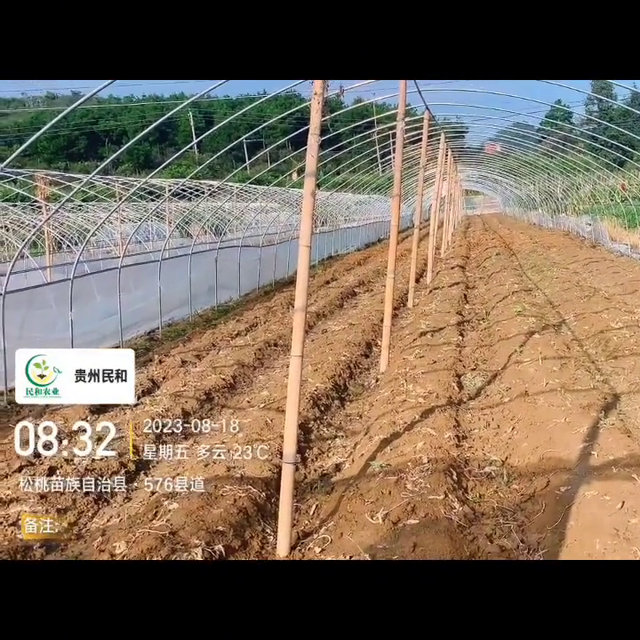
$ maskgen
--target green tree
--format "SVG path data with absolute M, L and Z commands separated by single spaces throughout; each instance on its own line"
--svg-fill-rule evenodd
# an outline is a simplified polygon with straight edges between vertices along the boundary
M 553 104 L 542 120 L 537 130 L 541 143 L 544 148 L 558 152 L 568 152 L 573 147 L 577 146 L 579 143 L 580 134 L 574 122 L 574 114 L 569 105 L 558 99 Z
M 309 113 L 305 98 L 299 93 L 292 91 L 258 102 L 267 93 L 199 100 L 165 120 L 103 170 L 104 174 L 141 176 L 149 174 L 178 153 L 178 158 L 160 173 L 160 177 L 184 178 L 197 170 L 193 177 L 203 179 L 222 179 L 232 174 L 231 180 L 266 185 L 292 186 L 293 170 L 304 163 Z M 94 98 L 69 114 L 26 150 L 11 167 L 51 169 L 75 173 L 86 173 L 93 170 L 145 129 L 190 97 L 185 93 L 159 95 Z M 329 176 L 329 185 L 336 176 L 353 176 L 376 164 L 376 141 L 382 145 L 384 141 L 374 135 L 376 124 L 387 132 L 395 132 L 395 106 L 376 102 L 375 113 L 372 104 L 357 99 L 349 105 L 340 95 L 327 100 L 323 130 L 321 175 Z M 0 98 L 0 161 L 4 159 L 79 97 L 78 92 L 67 95 L 49 93 L 38 97 L 37 105 L 32 97 Z M 182 152 L 192 141 L 189 110 L 193 118 L 196 137 L 204 137 L 198 144 L 198 160 L 192 149 Z
M 640 157 L 640 95 L 635 82 L 627 97 L 623 100 L 618 121 L 618 125 L 628 133 L 622 136 L 621 140 L 624 145 L 634 150 L 634 154 L 630 157 L 638 164 Z
M 585 99 L 585 117 L 583 121 L 583 127 L 586 132 L 587 148 L 597 157 L 612 162 L 618 166 L 622 167 L 631 156 L 631 152 L 620 147 L 628 138 L 618 125 L 625 121 L 624 109 L 620 108 L 614 85 L 608 80 L 591 80 L 591 93 Z

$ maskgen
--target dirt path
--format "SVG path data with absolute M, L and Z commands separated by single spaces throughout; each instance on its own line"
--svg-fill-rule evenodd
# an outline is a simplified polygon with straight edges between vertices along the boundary
M 213 532 L 227 529 L 230 551 L 252 553 L 251 539 L 234 549 L 236 519 L 243 530 L 254 517 L 254 505 L 265 481 L 272 490 L 277 476 L 287 372 L 293 287 L 287 287 L 262 304 L 245 309 L 223 324 L 189 340 L 148 364 L 137 378 L 139 403 L 134 409 L 119 408 L 100 415 L 99 408 L 69 408 L 55 413 L 55 421 L 68 427 L 76 420 L 86 419 L 93 424 L 98 416 L 117 425 L 121 434 L 118 459 L 110 461 L 45 459 L 33 462 L 15 457 L 12 437 L 3 442 L 6 468 L 0 489 L 8 541 L 15 537 L 20 512 L 63 513 L 73 530 L 76 541 L 57 550 L 66 557 L 170 557 L 201 552 Z M 327 385 L 324 389 L 318 387 L 304 400 L 311 413 L 321 411 L 327 398 L 349 380 L 354 363 L 366 358 L 379 334 L 386 263 L 385 244 L 337 261 L 313 277 L 308 318 L 309 338 L 305 368 L 310 384 L 315 384 L 315 370 L 320 367 L 319 379 Z M 25 494 L 19 490 L 20 475 L 36 476 L 89 477 L 102 478 L 125 474 L 130 491 L 108 495 L 89 493 Z M 238 421 L 239 434 L 181 434 L 143 434 L 144 420 L 177 419 L 216 423 Z M 174 478 L 180 476 L 203 478 L 204 490 L 170 502 L 164 492 L 150 494 L 144 488 L 144 478 Z M 406 291 L 411 240 L 404 234 L 398 253 L 400 289 Z M 162 526 L 156 536 L 136 534 L 141 529 L 157 531 L 154 522 L 163 521 L 167 511 L 171 514 L 171 527 L 175 529 L 175 545 Z M 215 445 L 226 446 L 229 453 L 242 447 L 242 455 L 229 464 L 214 458 Z M 139 460 L 131 460 L 127 454 L 127 424 L 134 423 Z M 367 313 L 374 315 L 365 332 L 353 332 Z M 255 477 L 256 482 L 244 488 L 242 476 Z M 33 548 L 18 544 L 16 553 L 31 553 Z M 187 450 L 188 461 L 178 454 L 178 445 Z M 56 553 L 56 549 L 36 549 L 35 554 Z M 247 446 L 252 447 L 251 460 L 245 460 Z M 165 445 L 174 446 L 173 458 Z M 207 447 L 209 456 L 199 460 Z
M 487 225 L 500 235 L 501 242 L 517 262 L 523 275 L 544 301 L 549 317 L 559 323 L 571 359 L 564 363 L 565 370 L 572 365 L 575 371 L 574 386 L 578 383 L 578 370 L 583 391 L 568 394 L 566 424 L 575 424 L 574 430 L 580 441 L 571 460 L 572 466 L 558 474 L 562 498 L 558 500 L 555 534 L 548 542 L 550 556 L 571 559 L 583 558 L 604 559 L 640 559 L 640 426 L 638 394 L 640 387 L 640 266 L 633 260 L 615 257 L 599 248 L 592 248 L 563 234 L 544 233 L 538 229 L 531 230 L 508 220 L 498 224 L 490 219 Z M 589 396 L 596 401 L 589 406 L 589 414 L 580 416 Z
M 326 498 L 312 493 L 304 506 L 309 515 L 307 540 L 298 553 L 303 557 L 442 558 L 639 558 L 640 538 L 638 482 L 637 363 L 640 330 L 632 311 L 640 301 L 640 294 L 629 285 L 608 286 L 608 275 L 616 259 L 571 237 L 526 227 L 498 216 L 468 220 L 434 282 L 432 292 L 422 294 L 415 312 L 406 314 L 396 335 L 391 368 L 374 393 L 359 398 L 334 423 L 349 426 L 332 445 L 334 456 L 345 461 Z M 627 282 L 640 275 L 639 264 L 625 260 Z M 585 260 L 590 260 L 590 278 L 599 284 L 600 298 L 591 283 L 583 281 Z
M 410 239 L 405 237 L 399 250 L 391 365 L 384 375 L 377 374 L 386 268 L 386 244 L 330 263 L 313 276 L 301 411 L 301 457 L 296 489 L 294 558 L 440 558 L 495 559 L 578 558 L 640 558 L 640 432 L 638 394 L 640 387 L 640 265 L 561 233 L 533 228 L 492 214 L 465 220 L 429 288 L 419 282 L 414 309 L 406 309 Z M 138 460 L 127 457 L 128 440 L 122 436 L 118 461 L 15 460 L 12 437 L 3 442 L 6 468 L 0 479 L 1 557 L 158 558 L 264 558 L 273 556 L 293 289 L 290 285 L 242 309 L 214 328 L 185 337 L 182 343 L 151 357 L 139 376 L 141 404 L 131 409 L 110 411 L 99 416 L 121 426 L 134 423 Z M 20 475 L 43 476 L 127 476 L 128 492 L 104 494 L 29 494 L 19 490 Z M 19 513 L 33 511 L 62 513 L 72 524 L 72 538 L 59 547 L 28 546 L 17 539 Z M 239 426 L 239 434 L 142 434 L 145 418 L 196 419 Z M 146 491 L 145 480 L 181 477 L 201 478 L 205 491 Z M 53 418 L 68 425 L 79 418 L 95 422 L 99 412 L 65 408 Z M 418 274 L 426 269 L 424 236 Z M 225 460 L 212 457 L 226 447 Z M 188 458 L 177 455 L 180 444 Z

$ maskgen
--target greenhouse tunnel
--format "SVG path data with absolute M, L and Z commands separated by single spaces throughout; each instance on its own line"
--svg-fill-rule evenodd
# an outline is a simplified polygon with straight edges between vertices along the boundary
M 296 271 L 312 81 L 271 81 L 271 89 L 251 95 L 239 93 L 236 80 L 200 81 L 193 95 L 145 96 L 126 101 L 114 92 L 128 81 L 108 80 L 58 107 L 25 107 L 26 119 L 5 128 L 0 148 L 0 311 L 1 383 L 6 395 L 14 381 L 14 353 L 20 347 L 121 347 L 131 339 L 232 300 L 293 275 Z M 640 95 L 632 81 L 434 81 L 328 80 L 324 99 L 311 259 L 312 265 L 389 238 L 396 154 L 402 144 L 400 230 L 413 227 L 417 200 L 421 199 L 420 224 L 429 224 L 434 201 L 446 198 L 450 182 L 443 159 L 441 193 L 436 198 L 441 137 L 460 185 L 465 215 L 500 213 L 534 225 L 565 230 L 615 251 L 636 257 L 640 254 L 638 230 L 640 122 Z M 400 82 L 407 82 L 403 141 L 397 141 Z M 425 164 L 421 162 L 425 118 L 428 122 Z

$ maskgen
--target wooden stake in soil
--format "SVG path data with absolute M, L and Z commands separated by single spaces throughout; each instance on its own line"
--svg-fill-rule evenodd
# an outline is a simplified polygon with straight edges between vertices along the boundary
M 384 309 L 383 329 L 381 349 L 380 372 L 384 373 L 388 366 L 389 359 L 395 278 L 395 272 L 402 200 L 402 177 L 407 87 L 407 80 L 401 80 L 400 84 L 398 110 L 397 114 L 396 143 L 391 221 Z
M 409 285 L 407 304 L 408 308 L 412 308 L 414 303 L 415 288 L 417 268 L 417 260 L 419 244 L 420 228 L 422 220 L 423 206 L 423 195 L 425 175 L 427 160 L 427 151 L 429 128 L 429 112 L 425 111 L 424 115 L 422 136 L 421 155 L 417 185 L 417 190 L 414 217 L 414 228 L 412 242 L 412 248 Z
M 447 248 L 448 232 L 448 224 L 451 205 L 452 178 L 451 153 L 448 149 L 447 160 L 447 181 L 446 196 L 442 199 L 444 200 L 443 213 L 442 235 L 441 239 L 440 256 L 443 257 Z
M 121 201 L 119 185 L 116 182 L 115 189 L 115 193 L 117 208 L 117 229 L 119 252 L 119 256 L 122 257 L 123 256 L 124 248 L 123 231 L 122 218 Z
M 170 256 L 171 244 L 172 240 L 170 239 L 172 221 L 171 212 L 171 207 L 169 199 L 169 193 L 170 191 L 168 183 L 165 188 L 165 223 L 167 243 L 167 247 L 169 250 L 169 254 Z
M 456 226 L 457 206 L 458 200 L 458 192 L 457 171 L 454 166 L 453 188 L 452 205 L 450 216 L 450 220 L 449 225 L 447 246 L 450 247 L 452 243 L 453 238 L 453 234 Z
M 46 268 L 46 278 L 49 283 L 52 279 L 53 251 L 53 245 L 50 221 L 46 221 L 43 225 L 45 262 Z M 44 221 L 49 214 L 48 207 L 48 200 L 50 193 L 50 185 L 48 179 L 44 176 L 38 175 L 35 180 L 36 182 L 36 196 L 41 203 L 42 212 Z
M 305 169 L 299 240 L 290 361 L 285 419 L 277 539 L 277 556 L 286 557 L 291 551 L 295 467 L 297 460 L 298 423 L 308 298 L 308 291 L 315 203 L 316 199 L 317 173 L 321 128 L 326 80 L 314 80 Z
M 457 165 L 454 165 L 454 171 L 453 182 L 454 188 L 453 192 L 452 207 L 450 222 L 449 235 L 448 246 L 451 246 L 453 239 L 453 234 L 457 224 L 458 198 L 459 193 L 458 188 L 458 172 Z
M 458 175 L 457 184 L 457 205 L 456 214 L 455 227 L 457 228 L 461 221 L 463 212 L 464 202 L 464 198 L 461 181 L 460 175 Z
M 457 173 L 456 178 L 456 208 L 454 222 L 454 230 L 458 227 L 461 217 L 462 205 L 463 199 L 462 201 L 461 179 L 459 173 Z
M 443 226 L 441 244 L 441 250 L 440 254 L 443 258 L 447 247 L 448 229 L 448 222 L 451 205 L 452 185 L 452 174 L 453 170 L 452 163 L 452 154 L 451 149 L 448 149 L 447 160 L 447 186 L 443 217 Z
M 455 188 L 454 211 L 452 221 L 452 229 L 450 243 L 452 243 L 453 239 L 453 234 L 458 225 L 458 221 L 460 205 L 460 180 L 458 171 L 456 169 L 455 182 Z
M 451 200 L 448 212 L 447 223 L 447 233 L 446 248 L 448 249 L 451 245 L 453 233 L 454 221 L 457 193 L 457 168 L 455 163 L 455 159 L 452 155 L 451 191 Z
M 438 221 L 438 214 L 440 206 L 440 199 L 442 187 L 445 149 L 446 143 L 444 132 L 440 136 L 436 176 L 436 181 L 430 216 L 430 224 L 428 252 L 427 285 L 431 283 L 433 276 L 433 272 L 435 253 L 435 243 Z

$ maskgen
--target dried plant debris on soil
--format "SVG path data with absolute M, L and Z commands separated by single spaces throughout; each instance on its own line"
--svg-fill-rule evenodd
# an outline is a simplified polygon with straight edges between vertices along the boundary
M 329 262 L 315 271 L 311 284 L 300 421 L 300 462 L 296 479 L 293 557 L 306 559 L 483 558 L 640 558 L 640 458 L 637 391 L 640 387 L 640 265 L 561 233 L 531 227 L 493 214 L 471 218 L 460 227 L 430 286 L 426 287 L 426 234 L 422 235 L 415 308 L 406 309 L 411 241 L 405 234 L 399 246 L 391 362 L 386 374 L 377 374 L 387 258 L 386 244 Z M 99 417 L 121 425 L 135 424 L 137 460 L 130 459 L 124 429 L 117 460 L 16 459 L 10 433 L 0 449 L 0 529 L 2 557 L 123 558 L 212 560 L 274 557 L 283 416 L 286 400 L 293 288 L 290 282 L 238 306 L 224 317 L 206 317 L 194 328 L 173 328 L 175 339 L 156 346 L 148 342 L 138 381 L 139 405 L 108 410 Z M 20 491 L 20 477 L 127 476 L 127 492 L 107 494 L 35 494 Z M 57 514 L 69 524 L 68 538 L 56 545 L 30 545 L 18 539 L 21 512 Z M 239 422 L 240 433 L 142 435 L 143 420 L 155 418 Z M 201 477 L 205 492 L 145 491 L 145 478 Z M 68 428 L 77 419 L 97 420 L 97 408 L 64 408 L 46 415 Z M 142 459 L 145 451 L 163 444 L 189 450 L 189 459 Z M 217 460 L 203 454 L 214 445 L 252 453 L 238 459 Z

